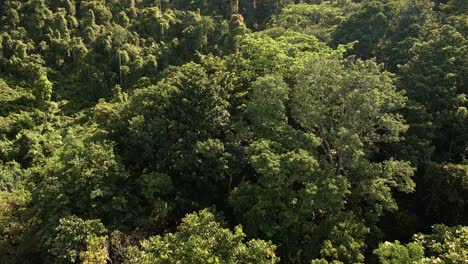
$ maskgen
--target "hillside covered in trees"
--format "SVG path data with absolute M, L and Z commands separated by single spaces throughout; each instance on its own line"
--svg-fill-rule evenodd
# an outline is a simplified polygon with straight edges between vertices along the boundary
M 333 264 L 344 263 L 468 263 L 468 0 L 85 0 L 1 0 L 0 5 L 0 263 L 84 263 L 88 264 L 255 263 Z

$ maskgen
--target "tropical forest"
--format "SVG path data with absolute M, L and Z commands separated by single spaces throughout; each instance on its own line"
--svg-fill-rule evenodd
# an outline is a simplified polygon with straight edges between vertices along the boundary
M 468 0 L 0 0 L 0 263 L 11 264 L 350 264 L 468 264 Z

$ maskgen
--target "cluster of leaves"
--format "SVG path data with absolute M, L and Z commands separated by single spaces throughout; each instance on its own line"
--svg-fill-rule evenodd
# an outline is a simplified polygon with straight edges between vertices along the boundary
M 419 263 L 461 263 L 467 259 L 468 179 L 468 105 L 467 92 L 468 60 L 468 15 L 465 0 L 451 0 L 443 3 L 420 0 L 323 1 L 319 0 L 177 0 L 173 1 L 37 0 L 4 0 L 0 5 L 0 263 Z
M 468 257 L 468 251 L 465 245 L 464 245 L 468 238 L 468 228 L 464 226 L 447 227 L 443 225 L 434 225 L 432 233 L 427 235 L 421 234 L 414 235 L 413 242 L 403 245 L 398 240 L 393 243 L 386 242 L 381 244 L 375 252 L 378 256 L 381 263 L 453 263 L 464 263 Z
M 261 240 L 251 240 L 244 243 L 245 234 L 240 226 L 235 227 L 234 232 L 222 227 L 216 220 L 214 215 L 207 210 L 203 210 L 198 213 L 191 214 L 181 220 L 183 221 L 178 228 L 176 233 L 170 233 L 162 236 L 151 237 L 147 240 L 142 242 L 142 251 L 136 247 L 130 248 L 127 257 L 127 263 L 226 263 L 258 263 L 262 264 L 273 263 L 277 263 L 279 259 L 275 255 L 275 246 Z

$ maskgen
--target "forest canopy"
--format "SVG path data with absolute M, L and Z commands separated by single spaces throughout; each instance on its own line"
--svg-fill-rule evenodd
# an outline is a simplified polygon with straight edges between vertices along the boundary
M 467 0 L 4 0 L 0 2 L 0 263 L 75 263 L 94 264 L 117 263 L 315 263 L 464 263 L 468 258 L 468 6 Z

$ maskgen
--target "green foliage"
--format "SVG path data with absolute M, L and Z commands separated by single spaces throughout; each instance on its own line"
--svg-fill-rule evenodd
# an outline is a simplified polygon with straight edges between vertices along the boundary
M 267 76 L 258 78 L 252 85 L 252 94 L 248 105 L 246 109 L 249 117 L 252 122 L 253 130 L 259 137 L 270 138 L 275 138 L 276 134 L 281 132 L 281 130 L 287 122 L 286 109 L 286 103 L 288 99 L 288 88 L 280 76 L 268 75 Z
M 55 257 L 55 263 L 73 263 L 78 261 L 80 256 L 85 262 L 93 259 L 96 261 L 90 263 L 105 263 L 106 257 L 103 262 L 102 257 L 90 256 L 92 251 L 99 251 L 94 254 L 103 254 L 102 250 L 104 246 L 105 233 L 107 231 L 100 221 L 96 220 L 84 220 L 75 216 L 72 216 L 60 219 L 59 224 L 54 231 L 51 239 L 48 243 L 50 248 L 49 251 L 51 255 Z
M 244 22 L 244 18 L 240 15 L 236 14 L 233 14 L 229 22 L 229 33 L 228 33 L 224 36 L 225 38 L 225 44 L 227 47 L 228 51 L 238 52 L 240 43 L 244 35 L 250 32 L 250 31 L 246 26 Z
M 43 105 L 49 102 L 51 98 L 53 84 L 48 80 L 46 76 L 42 76 L 39 80 L 35 82 L 33 94 L 35 95 L 37 103 L 40 105 Z
M 236 214 L 249 232 L 272 240 L 282 245 L 279 251 L 294 263 L 318 257 L 347 262 L 363 262 L 364 239 L 367 234 L 367 227 L 359 221 L 341 223 L 347 202 L 354 212 L 372 224 L 383 209 L 396 210 L 396 203 L 392 196 L 392 189 L 410 193 L 415 187 L 411 179 L 414 169 L 406 162 L 387 160 L 381 163 L 373 162 L 368 158 L 378 152 L 378 144 L 399 141 L 403 132 L 407 129 L 401 116 L 393 112 L 404 106 L 405 98 L 401 92 L 397 92 L 388 73 L 382 72 L 382 68 L 373 61 L 343 59 L 340 51 L 307 52 L 300 64 L 301 70 L 296 72 L 296 85 L 292 90 L 277 76 L 268 75 L 257 79 L 252 85 L 252 93 L 246 109 L 251 123 L 252 130 L 259 139 L 250 145 L 247 152 L 251 164 L 258 176 L 254 181 L 242 183 L 231 195 L 231 203 Z M 305 250 L 313 244 L 318 250 Z M 279 62 L 286 61 L 291 58 L 284 56 Z M 346 241 L 343 237 L 347 232 L 351 232 Z M 290 126 L 291 120 L 296 121 L 295 126 Z M 269 63 L 262 60 L 255 63 Z M 321 233 L 324 229 L 331 233 Z
M 107 241 L 106 242 L 106 237 L 100 236 L 102 237 L 92 237 L 91 235 L 91 237 L 87 239 L 87 250 L 85 251 L 80 252 L 80 258 L 83 264 L 105 264 L 109 258 L 106 246 L 105 245 Z
M 279 263 L 334 263 L 462 263 L 466 257 L 466 226 L 467 204 L 468 105 L 466 83 L 468 54 L 466 1 L 386 0 L 153 0 L 5 0 L 0 2 L 0 263 Z M 434 225 L 433 235 L 418 235 L 407 245 L 412 234 L 427 230 Z M 225 223 L 204 208 L 213 208 L 227 219 Z M 386 239 L 398 242 L 381 244 Z
M 434 225 L 432 228 L 432 234 L 425 235 L 423 234 L 418 234 L 414 236 L 415 243 L 420 244 L 425 250 L 425 257 L 423 261 L 431 262 L 440 259 L 445 263 L 459 263 L 465 261 L 468 257 L 468 250 L 467 245 L 463 242 L 468 240 L 468 231 L 467 227 L 463 226 L 448 227 L 443 225 Z
M 468 249 L 464 241 L 468 240 L 468 231 L 466 227 L 459 226 L 453 227 L 449 227 L 442 225 L 433 225 L 433 234 L 416 234 L 413 238 L 414 242 L 402 246 L 399 241 L 392 243 L 386 242 L 381 244 L 374 252 L 379 258 L 379 263 L 463 263 L 468 258 Z
M 189 263 L 276 263 L 280 260 L 274 254 L 275 247 L 271 243 L 260 240 L 251 240 L 244 243 L 245 235 L 240 226 L 237 226 L 233 232 L 223 227 L 216 220 L 214 215 L 207 210 L 203 210 L 198 213 L 191 214 L 182 219 L 182 223 L 177 227 L 177 232 L 164 235 L 164 237 L 158 236 L 152 237 L 148 240 L 142 242 L 142 251 L 135 247 L 129 250 L 126 263 L 178 263 L 180 262 Z
M 307 63 L 308 67 L 299 81 L 292 94 L 292 116 L 306 132 L 315 133 L 321 140 L 321 147 L 326 158 L 332 167 L 340 174 L 347 175 L 352 184 L 358 189 L 352 193 L 359 196 L 365 194 L 365 200 L 374 201 L 388 209 L 395 209 L 396 205 L 391 196 L 391 188 L 397 188 L 401 191 L 410 192 L 415 188 L 411 178 L 413 170 L 408 163 L 392 160 L 380 164 L 369 162 L 368 157 L 377 150 L 380 142 L 393 142 L 401 140 L 401 135 L 407 128 L 402 116 L 393 112 L 404 106 L 405 100 L 403 93 L 396 90 L 392 83 L 390 74 L 382 72 L 382 68 L 373 61 L 351 60 L 343 60 L 339 54 L 319 55 L 311 57 Z
M 445 223 L 450 224 L 456 224 L 459 220 L 468 218 L 468 213 L 466 209 L 466 203 L 468 200 L 468 165 L 466 161 L 461 164 L 433 164 L 432 166 L 428 166 L 428 170 L 426 174 L 427 178 L 426 180 L 431 184 L 431 196 L 428 208 L 431 212 L 431 216 L 441 220 Z
M 24 259 L 24 261 L 29 249 L 22 248 L 28 245 L 24 242 L 29 238 L 27 234 L 31 224 L 30 220 L 31 212 L 26 206 L 30 200 L 30 195 L 27 191 L 21 190 L 19 189 L 11 192 L 2 190 L 0 192 L 0 261 L 4 263 L 12 263 L 17 260 Z M 4 172 L 1 169 L 0 172 Z
M 65 144 L 40 168 L 33 193 L 33 200 L 36 206 L 39 219 L 47 223 L 52 224 L 64 216 L 71 214 L 86 218 L 96 218 L 101 219 L 107 224 L 121 224 L 132 217 L 126 213 L 129 204 L 123 187 L 128 176 L 125 170 L 114 153 L 112 145 L 106 142 L 88 142 L 90 135 L 74 133 L 65 138 Z
M 423 248 L 419 244 L 415 243 L 410 243 L 406 245 L 401 245 L 399 241 L 395 241 L 394 243 L 386 242 L 380 245 L 374 252 L 379 258 L 379 262 L 383 264 L 416 263 L 423 258 L 424 252 Z
M 376 48 L 380 43 L 386 32 L 394 27 L 395 22 L 400 10 L 399 2 L 390 0 L 386 1 L 371 0 L 369 1 L 364 1 L 361 9 L 347 17 L 337 28 L 333 35 L 332 42 L 335 46 L 339 44 L 346 44 L 354 41 L 358 41 L 353 50 L 353 53 L 364 58 L 370 58 L 376 55 L 375 52 Z
M 410 0 L 402 1 L 401 9 L 395 26 L 386 32 L 381 44 L 377 52 L 381 60 L 385 61 L 386 65 L 394 72 L 398 71 L 398 66 L 407 63 L 411 58 L 410 50 L 421 38 L 427 36 L 429 30 L 434 26 L 436 13 L 433 10 L 434 6 L 431 1 Z
M 331 259 L 332 263 L 337 260 L 343 261 L 343 263 L 364 263 L 364 257 L 363 250 L 366 246 L 364 240 L 370 229 L 355 219 L 352 215 L 345 215 L 346 218 L 332 220 L 336 221 L 327 238 L 323 243 L 320 253 L 322 259 Z
M 458 181 L 463 173 L 463 169 L 467 150 L 467 117 L 466 110 L 467 106 L 466 95 L 466 59 L 467 42 L 465 34 L 460 29 L 458 24 L 452 26 L 450 17 L 460 17 L 459 13 L 456 8 L 450 9 L 449 4 L 445 13 L 440 13 L 441 18 L 438 24 L 433 25 L 433 29 L 410 49 L 411 59 L 401 67 L 399 86 L 406 90 L 411 103 L 404 113 L 410 125 L 407 139 L 402 145 L 402 149 L 405 156 L 414 157 L 414 164 L 419 164 L 419 181 L 418 198 L 429 196 L 431 202 L 417 205 L 424 208 L 424 218 L 432 219 L 427 224 L 442 222 L 449 225 L 462 224 L 466 213 L 465 203 L 460 203 L 465 193 L 450 183 Z M 449 212 L 445 210 L 449 204 L 455 208 L 458 213 Z
M 26 90 L 19 87 L 12 87 L 7 83 L 3 80 L 0 80 L 0 116 L 5 117 L 10 113 L 17 112 L 21 110 L 26 110 L 30 107 L 34 107 L 34 101 L 31 93 Z M 4 125 L 2 122 L 2 128 Z
M 459 162 L 464 157 L 467 145 L 466 136 L 468 115 L 466 113 L 467 102 L 465 89 L 463 85 L 464 81 L 464 72 L 466 68 L 466 53 L 468 42 L 457 30 L 449 25 L 445 25 L 439 29 L 433 31 L 430 40 L 419 43 L 412 48 L 413 58 L 403 67 L 401 85 L 407 89 L 409 98 L 420 104 L 423 110 L 428 113 L 427 118 L 422 120 L 431 124 L 425 129 L 434 133 L 432 138 L 430 134 L 420 135 L 421 139 L 427 138 L 433 141 L 437 152 L 435 159 Z M 437 94 L 436 98 L 429 97 Z M 450 135 L 445 136 L 448 130 Z
M 26 170 L 22 170 L 19 163 L 12 161 L 4 164 L 0 162 L 0 170 L 1 174 L 0 181 L 0 191 L 9 192 L 21 189 L 24 182 L 30 175 L 30 172 Z
M 278 16 L 273 19 L 271 26 L 277 26 L 312 35 L 324 42 L 329 42 L 331 39 L 331 35 L 342 21 L 345 17 L 345 10 L 328 2 L 324 2 L 317 5 L 305 4 L 305 3 L 289 5 L 283 8 Z
M 287 30 L 280 28 L 272 28 L 267 30 L 245 36 L 242 41 L 240 47 L 240 54 L 229 58 L 236 60 L 236 64 L 244 63 L 249 75 L 262 76 L 266 74 L 275 74 L 283 76 L 287 80 L 295 80 L 297 74 L 304 69 L 305 58 L 311 54 L 320 51 L 324 53 L 332 52 L 331 48 L 327 47 L 326 44 L 319 41 L 313 36 L 308 35 L 293 31 Z

